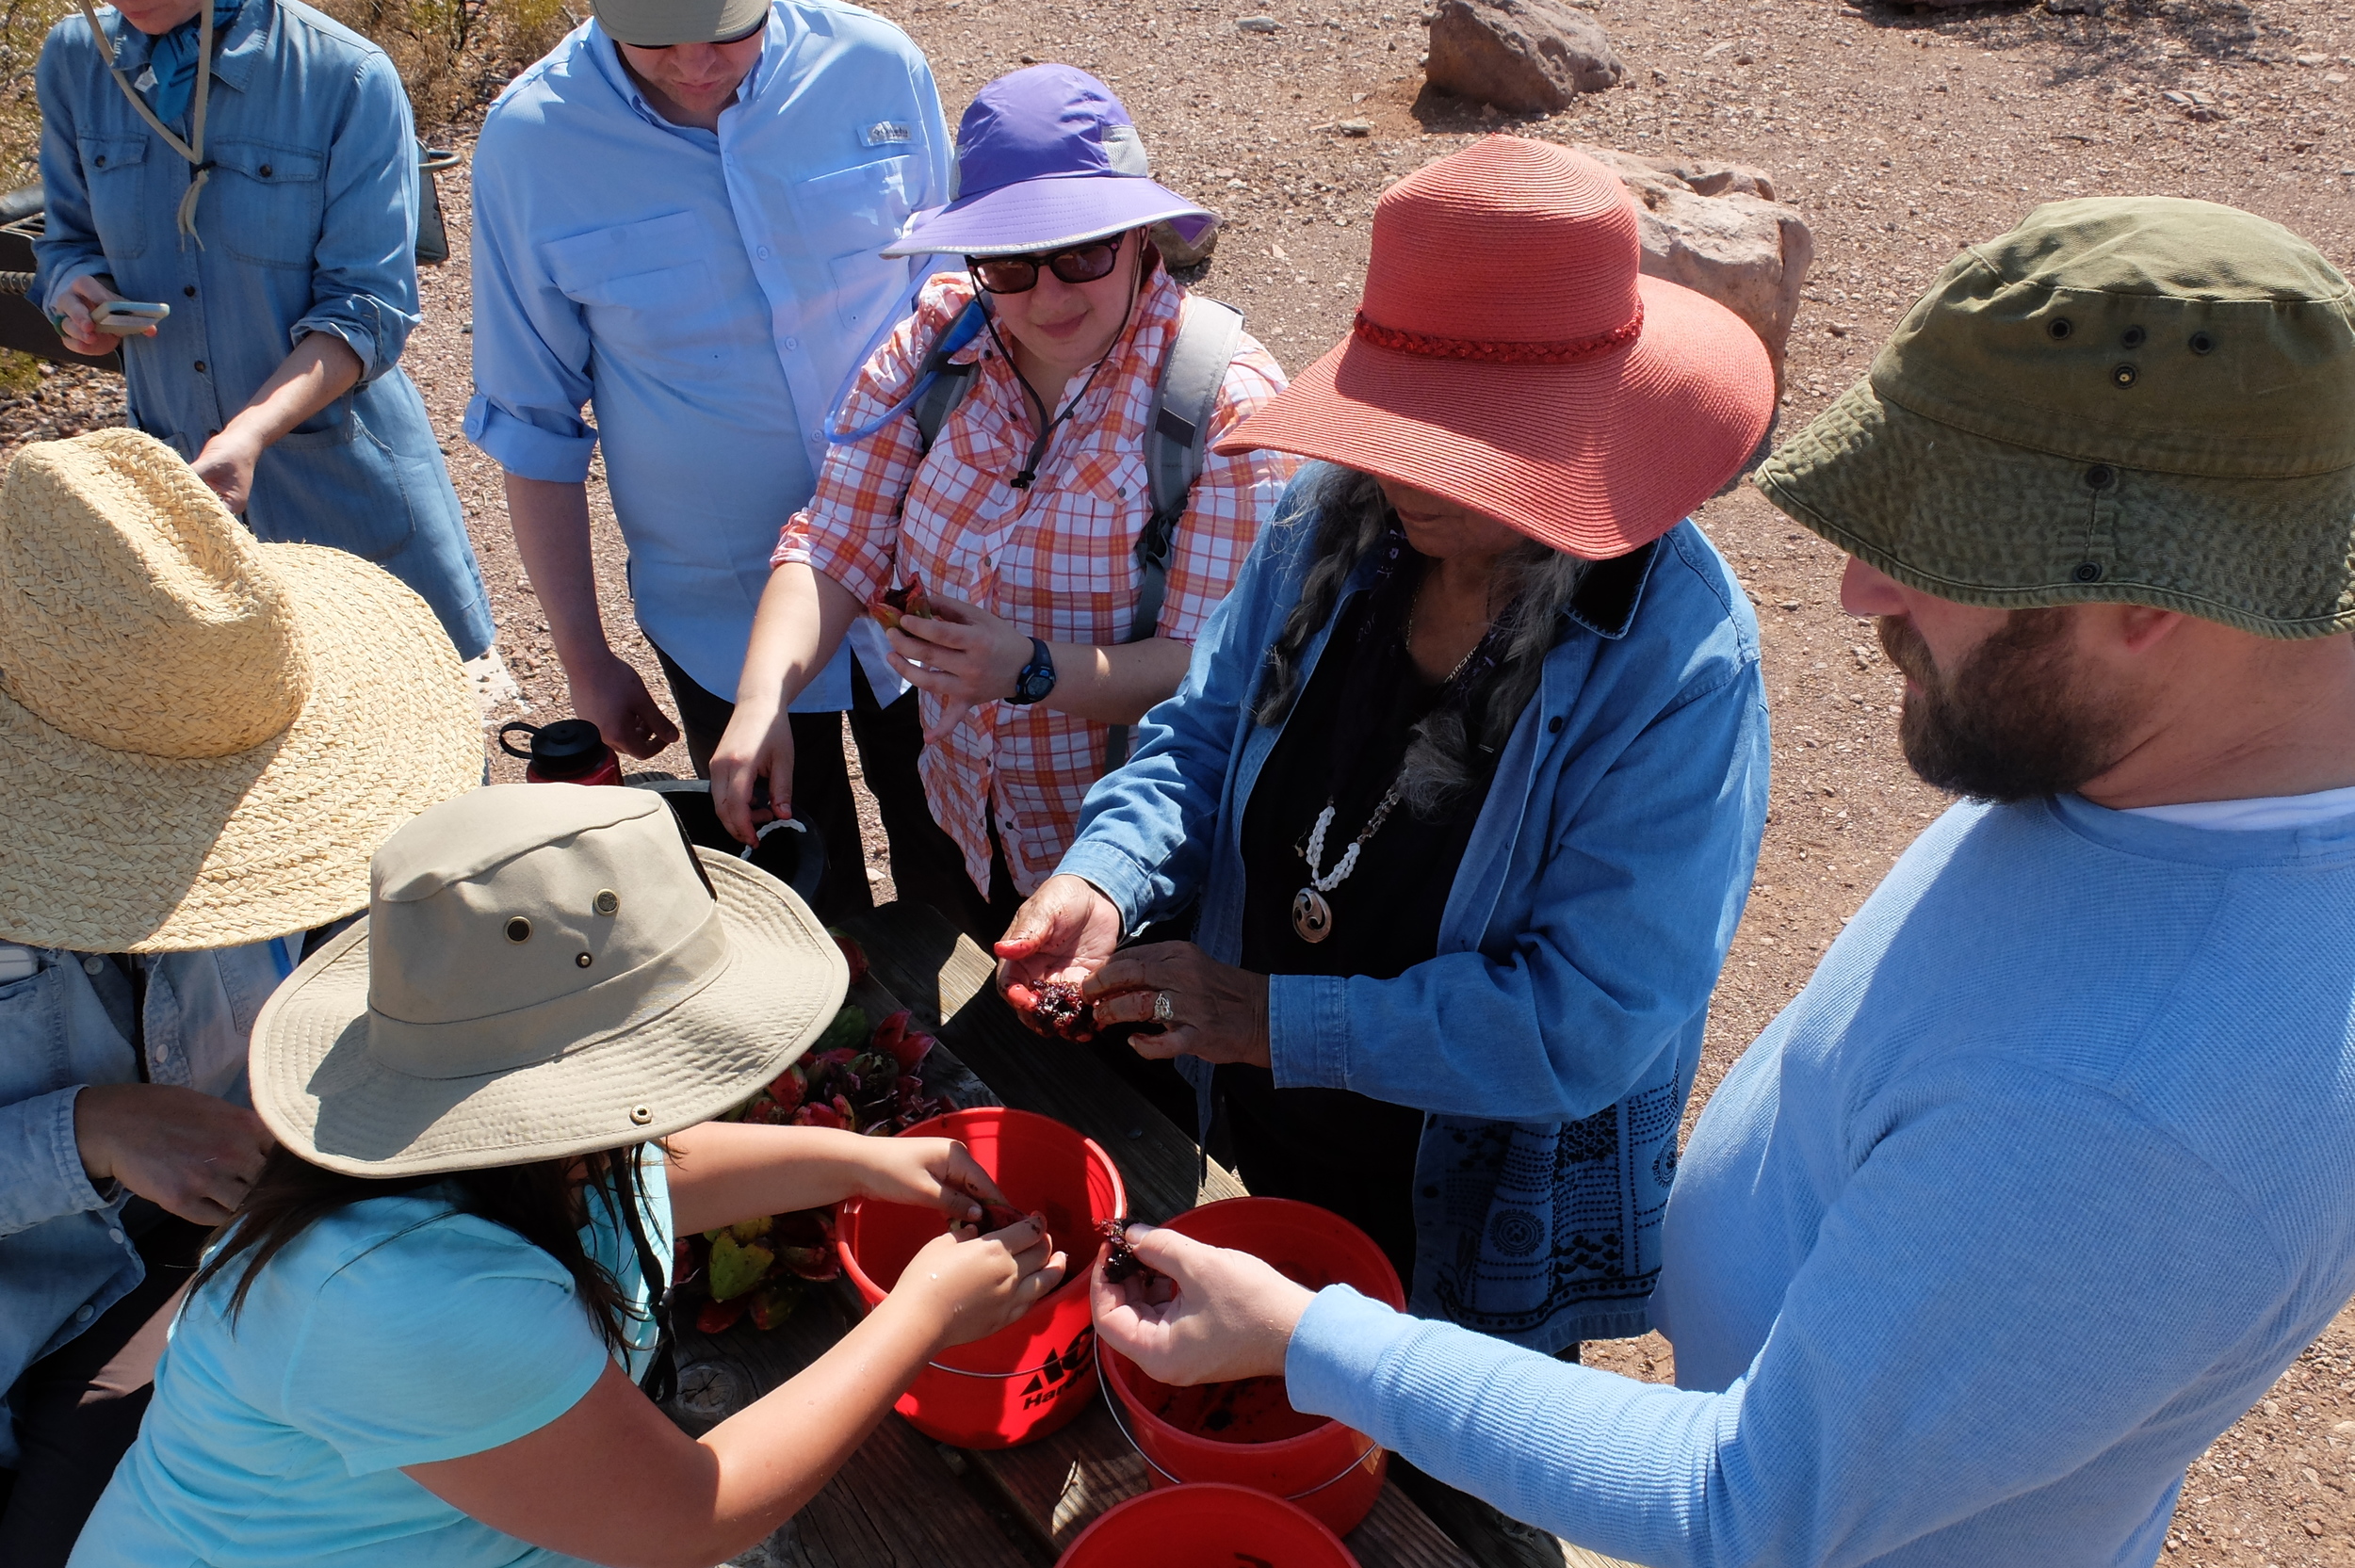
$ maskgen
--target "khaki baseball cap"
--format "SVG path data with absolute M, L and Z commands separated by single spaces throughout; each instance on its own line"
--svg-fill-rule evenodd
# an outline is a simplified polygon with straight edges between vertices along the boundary
M 629 787 L 528 784 L 479 788 L 424 812 L 387 839 L 373 860 L 368 915 L 300 965 L 265 1004 L 251 1037 L 250 1075 L 253 1105 L 279 1141 L 325 1168 L 373 1177 L 484 1168 L 624 1147 L 697 1124 L 740 1101 L 800 1057 L 831 1022 L 848 985 L 847 962 L 819 920 L 785 884 L 738 859 L 692 849 L 659 795 Z
M 687 43 L 708 43 L 736 40 L 761 26 L 771 8 L 770 0 L 593 0 L 593 10 L 599 24 L 617 41 L 639 47 L 657 48 Z
M 2223 205 L 2165 197 L 2077 200 L 2038 207 L 2017 230 L 1957 255 L 1879 352 L 1870 373 L 1761 467 L 1754 481 L 1772 503 L 1814 532 L 1912 588 L 1957 602 L 2005 608 L 2120 601 L 2178 610 L 2269 637 L 2298 639 L 2355 630 L 2355 291 L 2315 249 L 2278 224 Z

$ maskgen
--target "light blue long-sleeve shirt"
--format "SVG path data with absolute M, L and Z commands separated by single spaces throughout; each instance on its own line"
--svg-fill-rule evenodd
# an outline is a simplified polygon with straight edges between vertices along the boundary
M 382 50 L 298 0 L 249 0 L 216 42 L 203 154 L 214 166 L 195 209 L 196 240 L 180 234 L 175 219 L 191 167 L 147 125 L 111 80 L 85 18 L 76 10 L 51 28 L 37 66 L 45 234 L 36 245 L 38 296 L 46 301 L 79 276 L 111 277 L 120 295 L 171 306 L 155 336 L 122 340 L 128 407 L 134 424 L 190 460 L 245 406 L 302 338 L 320 331 L 344 340 L 362 364 L 358 384 L 260 454 L 244 519 L 259 539 L 336 546 L 382 565 L 430 603 L 463 658 L 482 654 L 494 635 L 490 609 L 461 509 L 419 393 L 396 364 L 418 317 L 414 242 L 419 177 L 407 93 Z M 109 8 L 98 10 L 121 67 L 135 80 L 146 68 L 152 40 Z
M 2303 829 L 2222 832 L 2103 810 L 2072 797 L 2009 807 L 1957 806 L 1910 849 L 1834 945 L 1814 978 L 1740 1060 L 1701 1116 L 1672 1195 L 1655 1318 L 1675 1345 L 1679 1389 L 1565 1366 L 1332 1291 L 1319 1296 L 1293 1338 L 1287 1368 L 1294 1404 L 1347 1420 L 1421 1466 L 1582 1545 L 1647 1565 L 2147 1565 L 2157 1560 L 2186 1465 L 2264 1393 L 2355 1291 L 2355 816 Z
M 1390 979 L 1281 975 L 1269 978 L 1269 1043 L 1276 1084 L 1340 1088 L 1429 1112 L 1416 1162 L 1413 1309 L 1549 1351 L 1582 1338 L 1643 1333 L 1683 1104 L 1697 1063 L 1708 1000 L 1746 896 L 1765 817 L 1768 739 L 1754 618 L 1724 561 L 1688 521 L 1582 589 L 1498 764 L 1441 915 L 1437 956 Z M 1199 640 L 1184 685 L 1145 719 L 1138 753 L 1089 792 L 1078 840 L 1058 867 L 1103 889 L 1131 929 L 1200 900 L 1196 940 L 1214 960 L 1237 962 L 1244 882 L 1240 827 L 1259 772 L 1282 732 L 1251 719 L 1265 655 L 1299 594 L 1314 535 L 1323 465 L 1304 469 Z M 1325 652 L 1331 620 L 1303 651 L 1303 683 Z M 1369 557 L 1342 592 L 1364 590 L 1378 562 Z
M 82 1163 L 74 1123 L 75 1103 L 84 1086 L 145 1081 L 187 1087 L 243 1104 L 248 1037 L 260 1007 L 294 965 L 303 940 L 300 935 L 248 946 L 143 957 L 144 1005 L 135 1028 L 133 986 L 109 956 L 0 945 L 0 1468 L 13 1465 L 19 1454 L 5 1395 L 26 1366 L 68 1343 L 140 1282 L 145 1268 L 123 1219 L 129 1193 L 111 1182 L 103 1191 L 90 1181 Z M 145 1062 L 131 1042 L 144 1040 Z
M 901 315 L 905 293 L 931 264 L 878 256 L 916 211 L 947 201 L 951 146 L 929 68 L 916 46 L 890 22 L 837 0 L 775 0 L 760 57 L 714 132 L 670 124 L 643 101 L 601 26 L 588 22 L 507 89 L 487 116 L 474 159 L 474 373 L 465 433 L 509 473 L 537 480 L 580 482 L 601 441 L 611 501 L 629 553 L 629 585 L 644 632 L 705 688 L 732 700 L 780 528 L 810 498 L 826 446 L 824 423 L 852 375 Z M 850 654 L 841 654 L 792 705 L 809 712 L 850 706 Z M 883 701 L 903 691 L 871 626 L 852 638 Z

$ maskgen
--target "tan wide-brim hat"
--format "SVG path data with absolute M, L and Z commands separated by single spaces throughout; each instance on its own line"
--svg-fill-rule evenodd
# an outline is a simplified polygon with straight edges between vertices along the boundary
M 761 25 L 771 9 L 771 0 L 594 0 L 591 8 L 600 26 L 617 42 L 650 49 L 694 43 L 717 43 L 739 39 Z
M 367 918 L 322 947 L 271 994 L 252 1030 L 249 1073 L 253 1104 L 278 1141 L 321 1167 L 372 1177 L 516 1165 L 628 1146 L 710 1120 L 785 1071 L 829 1026 L 849 984 L 846 960 L 821 923 L 788 886 L 739 859 L 692 849 L 659 794 L 633 787 L 528 784 L 483 787 L 428 811 L 393 835 L 375 860 Z
M 259 543 L 173 451 L 142 432 L 111 429 L 21 449 L 0 486 L 0 940 L 88 952 L 156 952 L 243 944 L 305 930 L 365 906 L 370 854 L 401 822 L 479 783 L 483 755 L 479 712 L 448 639 L 426 603 L 383 569 L 331 547 Z

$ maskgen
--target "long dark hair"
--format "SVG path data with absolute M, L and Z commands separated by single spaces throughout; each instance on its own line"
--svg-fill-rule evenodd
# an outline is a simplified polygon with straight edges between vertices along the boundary
M 1495 596 L 1505 605 L 1496 617 L 1498 663 L 1494 675 L 1470 695 L 1469 710 L 1443 703 L 1416 725 L 1399 778 L 1400 800 L 1426 821 L 1441 816 L 1486 771 L 1539 683 L 1545 655 L 1560 636 L 1562 619 L 1591 563 L 1530 540 L 1509 552 L 1499 564 Z M 1308 642 L 1334 615 L 1343 587 L 1360 561 L 1399 525 L 1375 477 L 1337 466 L 1324 474 L 1311 513 L 1316 530 L 1302 590 L 1269 653 L 1254 721 L 1271 728 L 1287 718 L 1304 684 L 1300 661 Z
M 283 1146 L 273 1151 L 233 1220 L 213 1234 L 219 1245 L 190 1282 L 191 1296 L 242 1257 L 248 1259 L 231 1295 L 227 1316 L 232 1327 L 261 1270 L 313 1224 L 352 1204 L 437 1188 L 445 1189 L 452 1210 L 500 1224 L 553 1257 L 573 1279 L 578 1300 L 612 1352 L 625 1356 L 633 1347 L 628 1325 L 643 1316 L 633 1311 L 615 1278 L 584 1250 L 578 1233 L 590 1219 L 586 1198 L 592 1189 L 602 1193 L 612 1220 L 628 1233 L 644 1199 L 642 1144 L 582 1156 L 466 1171 L 380 1178 L 349 1175 L 314 1165 Z M 662 1281 L 650 1278 L 648 1289 L 659 1292 Z

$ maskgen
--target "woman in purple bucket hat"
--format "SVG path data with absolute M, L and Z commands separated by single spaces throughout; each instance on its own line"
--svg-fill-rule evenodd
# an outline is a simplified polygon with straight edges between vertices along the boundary
M 1191 296 L 1170 276 L 1146 231 L 1164 222 L 1193 245 L 1216 223 L 1215 216 L 1154 182 L 1135 125 L 1105 84 L 1067 65 L 1037 65 L 990 82 L 971 103 L 958 129 L 955 200 L 917 220 L 887 254 L 939 253 L 959 265 L 928 280 L 910 314 L 860 370 L 832 421 L 830 452 L 811 503 L 786 524 L 752 637 L 735 714 L 711 766 L 715 804 L 739 838 L 788 810 L 793 751 L 787 704 L 831 655 L 854 617 L 871 611 L 888 626 L 895 666 L 924 692 L 923 783 L 935 825 L 930 847 L 971 896 L 944 913 L 986 945 L 1070 847 L 1088 787 L 1126 756 L 1128 728 L 1179 685 L 1194 639 L 1228 590 L 1297 461 L 1278 452 L 1218 454 L 1210 447 L 1284 387 L 1284 372 L 1226 307 Z

